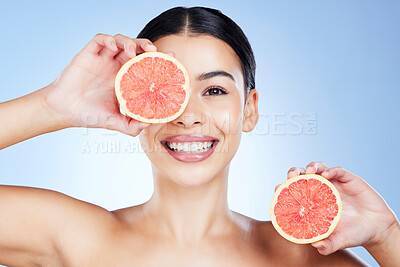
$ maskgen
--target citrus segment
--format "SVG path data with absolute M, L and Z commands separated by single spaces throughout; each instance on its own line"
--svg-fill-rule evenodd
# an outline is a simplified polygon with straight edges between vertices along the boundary
M 282 184 L 276 191 L 274 195 L 271 207 L 271 221 L 276 230 L 285 238 L 293 242 L 302 244 L 315 242 L 323 239 L 329 236 L 335 228 L 341 216 L 342 206 L 339 193 L 332 183 L 322 176 L 314 174 L 306 174 L 291 178 Z
M 189 81 L 188 74 L 185 68 L 176 58 L 160 52 L 145 52 L 133 58 L 123 65 L 116 76 L 115 83 L 115 90 L 117 98 L 122 108 L 128 116 L 140 121 L 150 123 L 162 123 L 174 120 L 182 113 L 187 105 L 189 97 Z

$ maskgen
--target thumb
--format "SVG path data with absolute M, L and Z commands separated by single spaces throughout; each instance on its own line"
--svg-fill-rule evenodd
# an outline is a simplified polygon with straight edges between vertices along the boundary
M 311 244 L 313 247 L 317 248 L 318 252 L 322 255 L 329 255 L 339 250 L 341 250 L 350 247 L 350 244 L 344 236 L 334 233 L 327 237 L 327 238 L 320 241 L 315 242 Z
M 146 128 L 151 125 L 151 124 L 138 121 L 132 118 L 130 118 L 121 114 L 112 117 L 109 121 L 109 123 L 106 128 L 111 130 L 115 130 L 125 134 L 130 135 L 134 137 L 138 135 L 144 128 Z

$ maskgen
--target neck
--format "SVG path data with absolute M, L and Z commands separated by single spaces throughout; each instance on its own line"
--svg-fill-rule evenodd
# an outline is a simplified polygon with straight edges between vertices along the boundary
M 210 181 L 201 185 L 190 187 L 183 187 L 174 182 L 169 177 L 163 177 L 153 166 L 154 186 L 154 192 L 151 198 L 144 206 L 144 211 L 152 226 L 152 229 L 157 229 L 161 235 L 171 237 L 175 239 L 180 243 L 196 243 L 208 236 L 215 234 L 219 234 L 229 231 L 232 224 L 233 218 L 232 213 L 229 209 L 227 201 L 227 187 L 229 165 Z

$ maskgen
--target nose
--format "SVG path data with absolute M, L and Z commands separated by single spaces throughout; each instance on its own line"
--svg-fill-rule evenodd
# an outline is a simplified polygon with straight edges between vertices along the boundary
M 204 117 L 202 113 L 201 108 L 199 105 L 201 103 L 197 103 L 197 101 L 191 97 L 189 100 L 188 104 L 183 113 L 176 119 L 171 123 L 173 123 L 179 126 L 187 127 L 188 128 L 196 126 L 200 126 L 204 124 Z

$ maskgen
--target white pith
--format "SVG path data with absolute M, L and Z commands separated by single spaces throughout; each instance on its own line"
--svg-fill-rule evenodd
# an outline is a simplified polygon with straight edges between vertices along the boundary
M 167 147 L 176 152 L 193 153 L 198 153 L 205 152 L 211 149 L 213 144 L 212 140 L 207 142 L 166 142 Z

